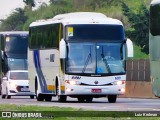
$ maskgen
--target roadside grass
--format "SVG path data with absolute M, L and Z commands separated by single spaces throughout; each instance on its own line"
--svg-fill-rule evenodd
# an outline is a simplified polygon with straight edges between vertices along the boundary
M 49 115 L 54 114 L 52 118 L 27 118 L 29 117 L 23 118 L 0 118 L 0 120 L 19 120 L 17 119 L 24 120 L 54 120 L 52 119 L 57 120 L 160 120 L 160 118 L 156 117 L 136 117 L 135 118 L 134 113 L 130 112 L 124 112 L 118 111 L 120 112 L 108 111 L 89 111 L 81 109 L 77 109 L 68 107 L 55 107 L 51 106 L 51 107 L 31 105 L 24 105 L 6 104 L 0 104 L 0 111 L 3 112 L 7 111 L 16 113 L 41 113 L 47 115 Z M 127 117 L 130 116 L 132 117 Z

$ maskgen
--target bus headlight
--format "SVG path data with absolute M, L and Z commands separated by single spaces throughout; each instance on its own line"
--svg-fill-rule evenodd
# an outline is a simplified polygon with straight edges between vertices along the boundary
M 125 88 L 122 88 L 117 91 L 119 91 L 123 93 L 125 93 Z
M 121 92 L 125 92 L 125 89 L 123 88 L 122 87 Z
M 77 85 L 81 84 L 81 82 L 73 80 L 65 80 L 66 83 L 72 85 Z
M 125 84 L 125 80 L 121 80 L 123 81 L 116 81 L 112 84 L 115 85 L 121 85 Z

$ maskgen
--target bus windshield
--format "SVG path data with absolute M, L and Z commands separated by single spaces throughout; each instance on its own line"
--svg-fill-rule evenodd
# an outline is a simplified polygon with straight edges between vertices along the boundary
M 70 25 L 66 27 L 67 30 L 66 35 L 66 40 L 78 40 L 76 39 L 85 40 L 116 40 L 120 41 L 124 40 L 125 36 L 124 35 L 124 30 L 122 25 L 106 25 L 102 24 L 104 25 Z
M 22 54 L 26 54 L 27 53 L 28 41 L 28 35 L 26 34 L 22 35 L 24 34 L 20 35 L 10 35 L 6 36 L 5 41 L 6 39 L 5 52 L 10 53 Z
M 27 59 L 18 59 L 8 58 L 8 66 L 9 70 L 27 70 L 28 68 L 28 66 Z
M 102 75 L 109 74 L 124 74 L 125 72 L 125 66 L 124 61 L 125 63 L 124 57 L 123 57 L 125 53 L 122 54 L 122 44 L 120 43 L 95 43 L 91 42 L 93 43 L 68 43 L 68 51 L 66 63 L 66 73 L 70 73 L 88 74 L 98 74 Z M 107 53 L 110 52 L 109 54 Z

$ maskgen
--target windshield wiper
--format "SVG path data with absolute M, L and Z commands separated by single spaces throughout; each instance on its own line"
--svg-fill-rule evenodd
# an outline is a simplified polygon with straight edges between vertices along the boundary
M 90 48 L 90 53 L 89 53 L 84 66 L 82 72 L 83 73 L 84 73 L 88 64 L 91 57 L 91 46 Z
M 111 70 L 109 66 L 108 61 L 104 58 L 104 54 L 103 45 L 102 47 L 102 51 L 101 56 L 103 60 L 103 62 L 104 62 L 107 69 L 110 74 L 111 72 Z

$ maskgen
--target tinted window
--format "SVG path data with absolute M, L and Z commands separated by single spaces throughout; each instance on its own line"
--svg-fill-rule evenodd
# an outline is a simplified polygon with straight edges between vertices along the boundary
M 48 25 L 45 25 L 33 27 L 30 28 L 30 34 L 29 47 L 32 49 L 39 49 L 54 48 L 52 47 L 58 48 L 59 46 L 59 39 L 60 39 L 59 35 L 62 35 L 59 32 L 60 24 L 52 24 Z
M 124 30 L 122 25 L 71 25 L 67 27 L 66 38 L 68 40 L 75 40 L 79 39 L 84 40 L 124 40 L 125 36 L 124 35 Z
M 150 6 L 150 31 L 153 36 L 160 35 L 160 4 L 154 4 Z
M 5 47 L 5 51 L 9 53 L 24 54 L 28 53 L 27 52 L 28 44 L 28 35 L 8 35 L 10 36 L 6 36 L 5 39 L 6 43 Z

